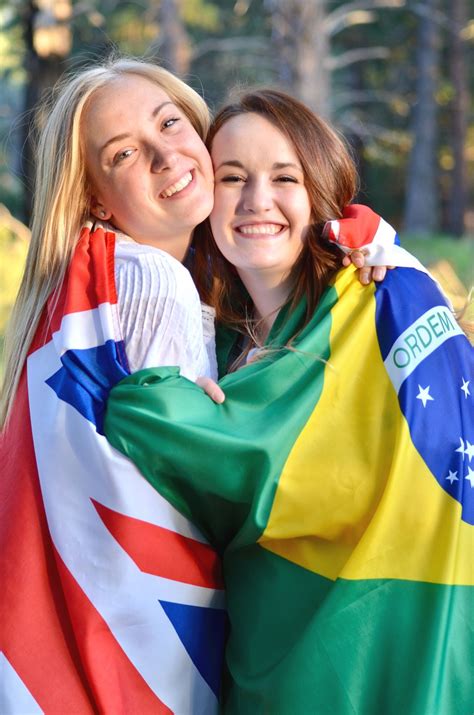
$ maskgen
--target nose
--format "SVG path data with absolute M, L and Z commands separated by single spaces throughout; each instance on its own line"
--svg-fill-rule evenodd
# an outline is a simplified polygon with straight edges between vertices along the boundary
M 250 181 L 248 180 L 244 187 L 242 194 L 242 208 L 245 212 L 256 213 L 254 214 L 265 212 L 271 210 L 273 207 L 273 196 L 271 188 L 266 180 L 262 179 L 260 180 Z
M 152 172 L 155 173 L 160 173 L 172 169 L 176 166 L 178 159 L 177 155 L 173 148 L 162 144 L 160 145 L 156 141 L 150 143 L 151 164 Z

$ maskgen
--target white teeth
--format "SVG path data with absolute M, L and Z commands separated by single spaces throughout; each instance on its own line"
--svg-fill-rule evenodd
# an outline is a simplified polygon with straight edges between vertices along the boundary
M 189 172 L 183 176 L 177 183 L 169 187 L 159 195 L 163 198 L 167 198 L 179 192 L 185 188 L 192 180 L 192 174 L 193 173 Z
M 258 235 L 274 235 L 280 232 L 282 228 L 282 225 L 272 224 L 257 224 L 255 225 L 246 225 L 238 227 L 238 231 L 243 234 L 253 235 L 257 234 Z

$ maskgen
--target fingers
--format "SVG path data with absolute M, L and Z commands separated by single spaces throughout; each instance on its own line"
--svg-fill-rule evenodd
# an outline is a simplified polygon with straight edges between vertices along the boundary
M 349 258 L 351 263 L 353 263 L 356 267 L 360 269 L 364 267 L 365 263 L 365 257 L 363 252 L 359 250 L 354 250 L 349 254 L 348 258 Z
M 218 404 L 222 404 L 225 399 L 225 394 L 219 386 L 215 381 L 208 377 L 198 377 L 196 380 L 196 384 L 201 387 L 212 400 Z
M 368 267 L 364 267 L 359 270 L 359 279 L 360 283 L 364 285 L 368 285 L 371 282 L 372 278 L 372 268 Z
M 372 277 L 374 281 L 379 282 L 383 280 L 385 278 L 387 270 L 387 267 L 383 266 L 377 266 L 373 268 Z
M 363 250 L 355 250 L 348 254 L 345 255 L 342 260 L 342 265 L 346 267 L 352 264 L 359 269 L 359 280 L 362 285 L 367 285 L 372 281 L 379 282 L 383 281 L 386 275 L 387 269 L 393 270 L 394 266 L 380 266 L 370 267 L 365 265 L 366 256 Z
M 346 267 L 351 266 L 349 265 L 354 265 L 358 268 L 362 268 L 365 263 L 365 257 L 363 253 L 359 250 L 355 250 L 347 254 L 345 254 L 342 260 L 342 265 Z

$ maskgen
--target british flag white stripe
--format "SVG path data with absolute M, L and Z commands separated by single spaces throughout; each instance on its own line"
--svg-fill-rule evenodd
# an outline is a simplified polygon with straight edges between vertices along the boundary
M 62 319 L 60 329 L 53 334 L 53 341 L 59 356 L 67 349 L 86 349 L 102 344 L 108 340 L 120 340 L 121 336 L 117 329 L 116 307 L 104 302 L 96 308 L 66 315 Z
M 102 479 L 92 479 L 88 470 L 90 497 L 111 509 L 121 512 L 131 504 L 135 505 L 133 517 L 176 532 L 183 536 L 207 543 L 199 530 L 176 510 L 145 480 L 133 464 L 110 446 L 106 439 L 95 432 L 94 426 L 70 408 L 71 414 L 67 416 L 67 422 L 71 419 L 79 422 L 82 430 L 90 430 L 95 440 L 100 441 L 102 451 L 94 456 L 98 460 L 94 469 L 96 474 L 106 465 L 113 465 L 113 469 L 108 467 Z M 28 372 L 32 371 L 38 377 L 29 380 L 29 394 L 30 402 L 39 406 L 40 424 L 46 419 L 46 409 L 49 404 L 53 412 L 57 410 L 57 402 L 50 388 L 44 382 L 62 366 L 53 343 L 49 343 L 28 358 Z M 75 448 L 75 454 L 81 456 L 79 443 Z M 116 482 L 120 482 L 120 490 L 115 489 Z M 111 481 L 109 473 L 113 471 L 114 477 Z M 73 431 L 68 427 L 70 434 L 74 437 Z M 52 403 L 47 398 L 53 398 Z
M 56 334 L 55 347 L 50 343 L 31 355 L 28 360 L 28 383 L 32 429 L 41 488 L 51 537 L 65 565 L 104 619 L 127 656 L 156 695 L 176 714 L 210 715 L 218 710 L 216 696 L 195 666 L 160 604 L 160 600 L 206 607 L 224 607 L 222 592 L 143 573 L 107 529 L 92 503 L 92 499 L 129 517 L 142 519 L 203 541 L 197 530 L 151 487 L 126 458 L 113 450 L 88 421 L 69 404 L 58 399 L 56 393 L 45 382 L 60 366 L 56 350 L 95 346 L 105 339 L 96 320 L 98 311 L 90 311 L 92 315 L 81 313 L 67 316 L 67 327 Z M 74 327 L 75 316 L 80 316 L 79 325 Z M 106 317 L 102 308 L 100 318 Z
M 3 652 L 0 652 L 0 711 L 1 715 L 43 715 L 43 711 L 31 694 Z

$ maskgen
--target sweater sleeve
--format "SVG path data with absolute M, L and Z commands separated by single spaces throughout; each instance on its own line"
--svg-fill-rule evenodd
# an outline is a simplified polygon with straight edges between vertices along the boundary
M 216 368 L 212 363 L 212 356 L 215 351 L 213 335 L 209 335 L 210 328 L 206 325 L 206 336 L 203 330 L 203 320 L 200 300 L 190 274 L 183 265 L 164 252 L 135 244 L 118 244 L 116 251 L 115 272 L 120 323 L 129 365 L 132 372 L 143 368 L 162 365 L 178 366 L 182 375 L 193 381 L 200 375 L 215 377 Z

